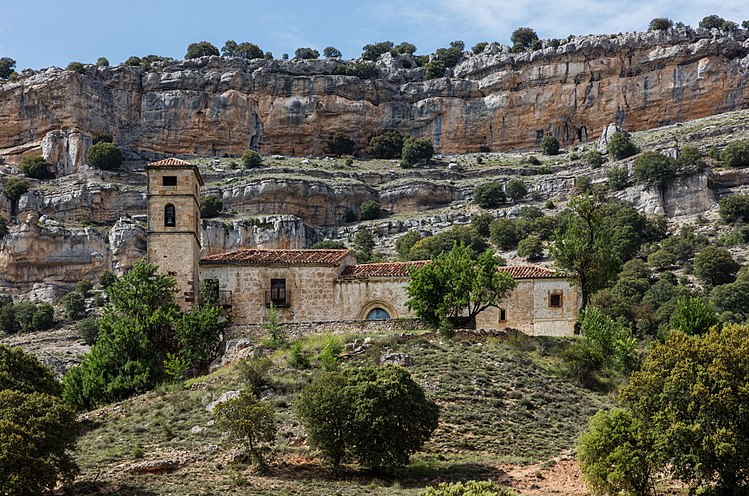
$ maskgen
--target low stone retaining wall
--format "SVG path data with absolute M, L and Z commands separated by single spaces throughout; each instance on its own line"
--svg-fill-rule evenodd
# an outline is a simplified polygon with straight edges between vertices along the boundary
M 289 339 L 297 339 L 301 337 L 317 334 L 356 334 L 379 333 L 396 333 L 409 332 L 430 328 L 425 322 L 417 319 L 395 319 L 378 321 L 358 320 L 315 322 L 280 323 L 285 330 Z M 257 339 L 267 338 L 268 334 L 259 323 L 249 325 L 232 325 L 225 333 L 225 341 L 238 338 Z

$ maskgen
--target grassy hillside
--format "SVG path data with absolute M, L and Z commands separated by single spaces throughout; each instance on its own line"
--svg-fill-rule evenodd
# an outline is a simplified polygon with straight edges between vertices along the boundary
M 483 339 L 475 337 L 443 341 L 431 334 L 402 336 L 374 336 L 361 354 L 343 356 L 340 367 L 377 363 L 383 353 L 407 353 L 414 359 L 409 371 L 441 408 L 440 425 L 423 452 L 414 457 L 410 466 L 391 473 L 369 473 L 349 465 L 341 478 L 334 478 L 317 456 L 304 445 L 304 434 L 292 409 L 296 396 L 316 371 L 290 368 L 285 352 L 273 354 L 273 395 L 266 399 L 276 406 L 280 423 L 276 459 L 269 476 L 255 477 L 233 447 L 222 441 L 222 434 L 213 424 L 205 406 L 227 391 L 243 388 L 239 367 L 229 366 L 181 386 L 172 385 L 86 415 L 86 434 L 81 438 L 78 458 L 82 471 L 78 488 L 81 493 L 132 494 L 339 494 L 343 495 L 376 494 L 416 495 L 425 486 L 444 480 L 490 478 L 508 483 L 513 481 L 499 465 L 508 461 L 522 465 L 540 461 L 550 468 L 556 455 L 569 453 L 578 434 L 595 411 L 610 404 L 610 398 L 584 389 L 561 375 L 559 352 L 570 342 L 564 339 L 540 338 Z M 316 353 L 323 342 L 319 337 L 304 340 L 315 367 Z M 139 468 L 155 461 L 169 461 L 172 465 L 165 470 L 152 463 L 152 473 L 137 474 Z

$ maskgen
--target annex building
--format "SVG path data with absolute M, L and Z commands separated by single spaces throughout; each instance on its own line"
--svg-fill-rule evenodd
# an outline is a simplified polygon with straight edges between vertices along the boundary
M 278 308 L 281 322 L 320 322 L 393 319 L 415 317 L 406 306 L 409 269 L 429 261 L 357 264 L 352 250 L 276 250 L 247 248 L 201 258 L 199 196 L 203 182 L 197 167 L 187 162 L 172 158 L 149 164 L 146 168 L 148 179 L 148 260 L 159 265 L 160 270 L 175 277 L 179 286 L 178 303 L 184 308 L 191 308 L 200 296 L 200 288 L 207 288 L 232 314 L 234 324 L 260 324 L 271 304 Z M 486 329 L 514 328 L 532 335 L 573 335 L 578 308 L 577 288 L 567 279 L 548 269 L 534 266 L 508 266 L 500 268 L 516 278 L 516 288 L 501 304 L 501 308 L 489 308 L 476 316 L 476 327 Z

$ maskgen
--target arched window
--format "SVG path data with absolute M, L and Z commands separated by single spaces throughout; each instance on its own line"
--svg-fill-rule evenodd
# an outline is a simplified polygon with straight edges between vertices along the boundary
M 176 215 L 175 206 L 172 204 L 167 204 L 164 209 L 164 227 L 176 227 Z
M 366 317 L 366 320 L 390 320 L 391 318 L 390 314 L 382 308 L 377 307 L 369 311 Z

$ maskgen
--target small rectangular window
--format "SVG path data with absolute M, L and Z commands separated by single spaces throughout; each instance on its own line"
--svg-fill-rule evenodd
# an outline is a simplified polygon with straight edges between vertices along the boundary
M 504 309 L 500 309 L 499 312 L 499 320 L 500 322 L 504 322 L 507 320 L 506 317 L 506 310 Z
M 270 302 L 275 306 L 288 306 L 288 301 L 286 287 L 286 279 L 271 279 Z
M 177 186 L 177 176 L 164 176 L 162 177 L 163 181 L 163 186 Z
M 562 294 L 551 294 L 549 297 L 549 307 L 554 308 L 561 308 L 562 306 Z

